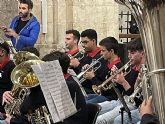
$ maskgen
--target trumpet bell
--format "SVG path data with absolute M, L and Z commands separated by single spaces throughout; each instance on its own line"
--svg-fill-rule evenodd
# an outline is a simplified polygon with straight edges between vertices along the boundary
M 22 62 L 29 60 L 39 60 L 39 57 L 32 53 L 25 51 L 20 51 L 18 52 L 13 56 L 13 60 L 16 66 L 17 65 L 18 65 Z
M 39 85 L 39 81 L 37 77 L 32 69 L 31 65 L 34 65 L 43 63 L 43 61 L 39 60 L 29 60 L 24 62 L 23 62 L 16 66 L 13 70 L 11 74 L 11 79 L 13 83 L 14 84 L 15 84 L 23 88 L 30 88 L 35 87 Z

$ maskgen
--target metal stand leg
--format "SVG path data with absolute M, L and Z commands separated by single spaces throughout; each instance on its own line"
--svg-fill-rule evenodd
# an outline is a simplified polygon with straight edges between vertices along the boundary
M 124 124 L 124 116 L 123 118 L 125 109 L 124 107 L 121 107 L 119 112 L 121 115 L 121 124 Z

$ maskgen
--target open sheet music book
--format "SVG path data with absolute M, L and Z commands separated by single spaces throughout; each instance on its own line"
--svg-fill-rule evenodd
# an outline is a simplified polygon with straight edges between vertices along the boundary
M 49 111 L 52 117 L 52 119 L 54 123 L 62 121 L 77 112 L 76 108 L 71 98 L 70 93 L 67 86 L 66 82 L 64 78 L 62 70 L 58 60 L 54 60 L 56 61 L 47 62 L 37 65 L 32 65 L 33 70 L 37 76 L 46 101 Z

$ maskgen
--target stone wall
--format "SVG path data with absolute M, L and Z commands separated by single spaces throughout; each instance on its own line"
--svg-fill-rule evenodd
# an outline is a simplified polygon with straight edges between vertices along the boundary
M 34 0 L 35 7 L 34 7 L 33 11 L 35 15 L 37 15 L 38 18 L 41 24 L 41 30 L 40 37 L 37 43 L 37 47 L 42 53 L 42 55 L 57 47 L 56 44 L 60 44 L 61 47 L 64 43 L 65 31 L 69 29 L 74 29 L 72 28 L 79 30 L 80 32 L 86 29 L 91 28 L 95 29 L 98 33 L 98 39 L 100 40 L 105 37 L 108 36 L 113 36 L 117 38 L 118 40 L 119 32 L 118 14 L 119 8 L 117 3 L 116 3 L 112 0 L 47 0 L 48 22 L 48 32 L 45 34 L 42 33 L 41 6 L 41 1 L 39 0 Z
M 85 29 L 90 28 L 96 29 L 96 30 L 98 33 L 98 39 L 100 40 L 106 37 L 107 36 L 116 36 L 114 37 L 118 38 L 118 4 L 117 4 L 112 0 L 74 0 L 73 9 L 73 27 L 79 29 L 77 30 L 81 31 Z
M 118 40 L 119 32 L 118 13 L 119 9 L 118 4 L 113 1 L 115 0 L 46 0 L 47 2 L 47 33 L 42 33 L 43 22 L 42 21 L 42 12 L 41 5 L 41 0 L 33 0 L 34 6 L 33 11 L 32 11 L 39 21 L 41 26 L 41 29 L 38 41 L 37 42 L 36 46 L 39 50 L 40 51 L 42 56 L 49 52 L 53 49 L 56 49 L 59 43 L 61 47 L 64 43 L 65 31 L 69 29 L 76 29 L 80 31 L 80 32 L 86 29 L 91 28 L 95 29 L 98 33 L 98 38 L 99 42 L 102 38 L 109 36 L 113 36 L 117 38 Z M 1 15 L 3 15 L 0 20 L 8 20 L 4 22 L 7 26 L 8 25 L 13 17 L 17 14 L 17 0 L 0 0 L 0 12 L 6 13 L 4 14 L 0 14 Z M 16 9 L 11 9 L 11 7 Z
M 16 14 L 17 16 L 18 10 L 17 12 L 18 8 L 17 10 L 18 6 L 18 4 L 17 0 L 0 0 L 0 26 L 6 25 L 4 26 L 9 26 L 12 19 Z M 4 39 L 6 39 L 6 37 L 4 35 L 3 31 L 0 30 L 0 37 Z

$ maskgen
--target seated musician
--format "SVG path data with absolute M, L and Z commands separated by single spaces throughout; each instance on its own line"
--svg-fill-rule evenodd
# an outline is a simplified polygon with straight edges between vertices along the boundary
M 140 109 L 141 119 L 141 124 L 159 124 L 158 118 L 153 114 L 152 103 L 152 96 L 150 96 L 148 100 L 144 100 L 141 105 Z
M 10 50 L 9 46 L 6 42 L 2 41 L 0 41 L 0 112 L 3 112 L 1 113 L 5 112 L 3 107 L 2 105 L 2 101 L 3 93 L 8 90 L 12 90 L 11 89 L 13 85 L 12 80 L 11 82 L 10 76 L 12 71 L 15 66 L 12 60 L 10 60 Z
M 80 35 L 79 31 L 72 29 L 73 30 L 68 30 L 66 31 L 65 42 L 65 47 L 70 51 L 67 51 L 67 54 L 70 58 L 71 59 L 70 64 L 71 68 L 75 71 L 76 74 L 80 73 L 81 69 L 81 67 L 77 65 L 81 64 L 78 62 L 82 59 L 83 55 L 80 51 L 78 47 L 78 44 L 80 39 Z
M 141 64 L 144 64 L 145 56 L 144 58 L 144 53 L 142 45 L 141 39 L 136 39 L 131 41 L 127 43 L 128 52 L 128 56 L 131 61 L 131 65 L 133 69 L 131 71 L 129 74 L 128 73 L 124 79 L 124 77 L 123 73 L 122 73 L 117 75 L 113 81 L 120 84 L 124 87 L 125 91 L 124 95 L 125 94 L 130 95 L 132 94 L 134 89 L 134 85 L 136 81 L 140 67 Z M 109 124 L 113 123 L 114 119 L 119 115 L 120 107 L 121 109 L 123 105 L 122 104 L 119 100 L 115 101 L 116 100 L 113 100 L 109 102 L 107 101 L 102 103 L 98 103 L 103 107 L 102 113 L 98 116 L 96 123 L 96 124 L 100 124 L 100 123 L 104 124 L 109 123 Z M 138 107 L 131 104 L 127 104 L 128 108 L 131 110 L 133 110 L 137 108 Z M 120 79 L 119 76 L 119 75 L 120 75 Z M 106 105 L 101 105 L 104 104 Z
M 123 65 L 120 59 L 117 54 L 118 54 L 118 50 L 119 46 L 118 41 L 113 37 L 107 37 L 100 41 L 99 46 L 100 44 L 101 54 L 105 60 L 108 60 L 108 62 L 107 66 L 109 70 L 108 74 L 107 74 L 106 78 L 107 80 L 109 76 L 110 78 L 111 68 L 114 66 L 112 65 L 116 65 L 117 68 L 121 68 Z M 87 101 L 85 102 L 90 103 L 98 103 L 106 101 L 117 100 L 118 98 L 114 90 L 112 88 L 110 89 L 102 92 L 102 95 L 98 96 L 100 95 L 92 94 L 88 94 Z M 118 86 L 116 86 L 120 91 L 121 93 L 123 90 L 123 88 L 119 83 Z
M 101 51 L 101 50 L 97 45 L 97 32 L 93 29 L 87 29 L 83 31 L 82 30 L 81 37 L 81 44 L 84 50 L 85 51 L 84 56 L 81 60 L 79 66 L 83 68 L 81 69 L 82 73 L 84 71 L 91 65 L 91 63 L 98 60 L 98 63 L 92 66 L 89 70 L 92 69 L 92 71 L 86 71 L 86 73 L 80 78 L 80 82 L 84 88 L 87 93 L 88 94 L 92 94 L 94 93 L 92 89 L 92 85 L 97 84 L 104 81 L 106 76 L 108 72 L 108 68 L 106 67 L 107 63 L 107 61 L 102 58 L 100 53 Z M 92 72 L 93 70 L 94 72 L 94 73 Z
M 67 72 L 69 66 L 70 60 L 68 56 L 64 53 L 63 53 L 56 51 L 46 55 L 43 59 L 44 61 L 48 61 L 59 60 L 62 70 L 64 74 L 65 79 L 69 89 L 72 100 L 74 100 L 75 95 L 76 93 L 76 107 L 78 111 L 77 113 L 64 120 L 65 121 L 58 123 L 61 124 L 87 124 L 87 113 L 85 100 L 83 95 L 79 87 L 75 81 L 73 79 Z M 31 88 L 31 93 L 25 99 L 21 106 L 21 108 L 20 110 L 22 114 L 22 116 L 15 116 L 15 118 L 11 118 L 10 114 L 6 116 L 8 117 L 4 120 L 9 124 L 16 124 L 14 123 L 20 124 L 31 123 L 29 119 L 27 119 L 25 115 L 29 113 L 30 112 L 32 112 L 38 108 L 42 106 L 46 106 L 46 102 L 41 89 L 40 86 L 36 86 L 38 87 Z

